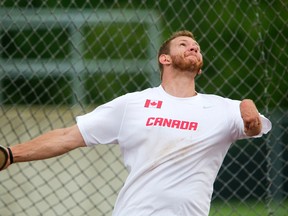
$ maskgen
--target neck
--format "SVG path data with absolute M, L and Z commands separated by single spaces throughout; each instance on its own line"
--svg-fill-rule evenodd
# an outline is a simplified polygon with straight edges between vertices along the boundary
M 164 90 L 169 94 L 176 97 L 181 97 L 183 98 L 188 97 L 192 97 L 198 94 L 197 93 L 195 90 L 195 79 L 194 81 L 195 75 L 193 74 L 190 73 L 192 72 L 189 72 L 185 74 L 185 72 L 181 72 L 181 73 L 174 74 L 173 76 L 164 76 L 168 74 L 166 74 L 164 75 L 162 80 L 162 84 L 161 84 Z

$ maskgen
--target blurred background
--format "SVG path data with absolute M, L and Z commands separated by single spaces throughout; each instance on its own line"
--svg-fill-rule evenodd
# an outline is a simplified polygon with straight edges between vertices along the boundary
M 239 141 L 232 145 L 216 180 L 210 215 L 246 215 L 269 215 L 286 216 L 288 211 L 288 64 L 288 0 L 273 1 L 247 0 L 240 1 L 224 0 L 201 1 L 189 0 L 152 1 L 110 0 L 41 0 L 0 0 L 0 113 L 0 137 L 2 145 L 8 146 L 23 142 L 52 129 L 69 126 L 75 123 L 75 117 L 91 111 L 97 106 L 125 93 L 160 85 L 157 57 L 157 52 L 161 43 L 175 31 L 186 29 L 192 31 L 200 45 L 204 59 L 203 74 L 197 78 L 196 84 L 197 92 L 215 94 L 234 99 L 252 98 L 262 114 L 270 118 L 273 125 L 272 132 L 260 139 Z M 0 216 L 15 215 L 111 215 L 116 197 L 127 175 L 118 146 L 111 145 L 76 150 L 64 156 L 47 160 L 13 165 L 9 170 L 0 173 Z

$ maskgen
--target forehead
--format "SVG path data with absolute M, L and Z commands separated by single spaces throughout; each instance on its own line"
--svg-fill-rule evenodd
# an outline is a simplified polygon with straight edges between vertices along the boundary
M 178 44 L 182 42 L 190 43 L 198 45 L 200 47 L 198 43 L 192 38 L 187 36 L 181 36 L 174 38 L 171 42 L 171 44 Z

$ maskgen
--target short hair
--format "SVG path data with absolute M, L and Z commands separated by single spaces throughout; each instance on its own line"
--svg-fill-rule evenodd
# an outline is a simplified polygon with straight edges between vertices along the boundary
M 180 31 L 174 32 L 167 40 L 163 42 L 159 49 L 158 54 L 158 64 L 160 71 L 161 80 L 162 80 L 163 72 L 163 66 L 159 61 L 159 59 L 160 55 L 165 54 L 169 54 L 170 52 L 170 42 L 174 39 L 181 36 L 184 36 L 192 38 L 194 41 L 195 39 L 193 33 L 187 30 L 182 30 Z

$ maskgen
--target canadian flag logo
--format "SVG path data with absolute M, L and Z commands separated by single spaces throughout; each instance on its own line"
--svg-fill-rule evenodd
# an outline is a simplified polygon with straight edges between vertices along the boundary
M 162 105 L 163 102 L 159 100 L 152 100 L 146 99 L 146 101 L 144 107 L 147 108 L 156 108 L 160 109 Z

